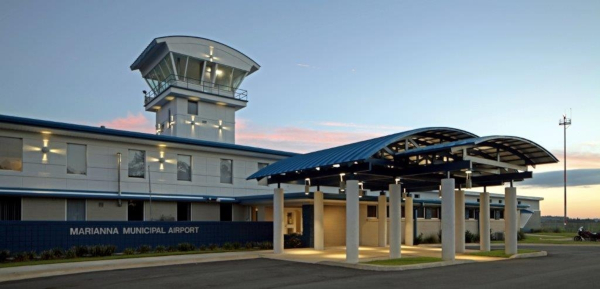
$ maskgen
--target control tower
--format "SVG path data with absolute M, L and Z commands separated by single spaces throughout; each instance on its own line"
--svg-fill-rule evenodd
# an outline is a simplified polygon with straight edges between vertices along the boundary
M 235 112 L 247 106 L 248 98 L 247 91 L 238 88 L 246 77 L 261 68 L 256 62 L 237 50 L 224 44 L 204 38 L 185 36 L 168 36 L 154 39 L 129 68 L 139 70 L 149 86 L 149 91 L 144 90 L 144 106 L 147 111 L 156 112 L 156 134 L 228 143 L 235 143 Z

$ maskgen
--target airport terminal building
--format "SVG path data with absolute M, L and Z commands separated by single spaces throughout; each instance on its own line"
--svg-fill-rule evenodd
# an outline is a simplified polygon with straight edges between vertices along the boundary
M 239 51 L 219 42 L 195 37 L 171 36 L 154 39 L 129 68 L 139 71 L 149 86 L 142 99 L 145 110 L 156 114 L 156 134 L 151 134 L 4 115 L 0 115 L 0 231 L 0 245 L 15 250 L 39 250 L 63 244 L 106 242 L 122 243 L 103 233 L 93 237 L 94 227 L 161 226 L 177 227 L 178 223 L 201 229 L 181 233 L 176 239 L 160 238 L 154 242 L 203 242 L 207 240 L 214 242 L 270 239 L 277 245 L 279 234 L 301 233 L 308 247 L 347 246 L 349 233 L 356 234 L 359 246 L 386 246 L 395 238 L 412 245 L 412 236 L 437 234 L 443 229 L 443 192 L 444 179 L 453 179 L 452 189 L 462 201 L 454 209 L 461 232 L 480 233 L 482 228 L 493 233 L 506 231 L 505 215 L 519 228 L 527 230 L 540 227 L 540 197 L 515 196 L 514 204 L 503 194 L 488 193 L 486 189 L 532 177 L 529 167 L 557 161 L 555 157 L 535 143 L 518 137 L 498 136 L 483 137 L 458 129 L 442 127 L 422 128 L 307 154 L 301 154 L 235 144 L 235 114 L 249 102 L 248 92 L 240 88 L 245 78 L 261 69 L 256 62 Z M 347 201 L 357 182 L 357 209 L 349 212 Z M 48 231 L 52 238 L 35 235 L 28 224 L 41 228 L 58 227 Z M 148 241 L 137 238 L 125 241 L 128 246 Z M 391 185 L 398 185 L 400 196 L 393 195 Z M 357 233 L 348 222 L 357 218 Z M 82 239 L 72 233 L 74 229 L 87 237 Z M 484 193 L 469 190 L 476 187 L 484 187 Z M 517 209 L 506 211 L 507 201 Z M 92 228 L 92 234 L 85 234 L 85 228 Z M 397 211 L 393 198 L 400 205 Z

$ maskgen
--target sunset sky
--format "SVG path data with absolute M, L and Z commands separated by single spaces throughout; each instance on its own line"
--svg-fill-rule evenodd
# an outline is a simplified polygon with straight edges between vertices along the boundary
M 142 91 L 149 89 L 138 72 L 129 71 L 129 66 L 154 37 L 170 35 L 194 35 L 220 41 L 242 51 L 263 66 L 260 70 L 246 79 L 240 88 L 249 90 L 249 106 L 237 113 L 236 143 L 299 152 L 307 152 L 419 127 L 434 126 L 456 127 L 481 135 L 515 135 L 530 139 L 548 149 L 562 161 L 563 130 L 557 123 L 562 114 L 572 109 L 573 126 L 568 129 L 569 217 L 600 217 L 600 6 L 600 1 L 379 1 L 365 5 L 365 1 L 176 1 L 20 1 L 0 0 L 0 54 L 4 56 L 0 72 L 0 114 L 94 125 L 105 125 L 109 128 L 153 132 L 153 114 L 143 112 Z M 542 215 L 563 215 L 562 163 L 534 169 L 534 179 L 519 185 L 518 194 L 544 197 Z M 492 192 L 500 193 L 504 190 L 497 186 Z

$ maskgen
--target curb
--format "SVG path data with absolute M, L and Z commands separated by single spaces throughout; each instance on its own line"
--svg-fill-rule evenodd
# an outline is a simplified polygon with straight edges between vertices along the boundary
M 541 257 L 545 257 L 548 255 L 546 251 L 542 251 L 538 252 L 526 253 L 518 254 L 514 255 L 508 258 L 509 259 L 515 259 L 532 258 Z
M 464 264 L 472 263 L 476 263 L 478 261 L 468 260 L 455 260 L 453 261 L 446 261 L 426 263 L 410 265 L 393 266 L 375 265 L 371 265 L 362 263 L 354 264 L 343 263 L 339 262 L 327 261 L 318 262 L 317 264 L 332 266 L 342 267 L 361 270 L 376 271 L 397 271 L 414 270 L 432 268 L 450 266 Z
M 0 283 L 4 282 L 63 275 L 93 272 L 129 269 L 175 265 L 204 263 L 208 262 L 241 260 L 254 259 L 260 258 L 260 252 L 255 253 L 239 255 L 241 254 L 217 253 L 220 254 L 227 254 L 229 255 L 211 256 L 206 256 L 206 254 L 198 255 L 181 255 L 154 257 L 149 257 L 125 259 L 77 262 L 13 267 L 5 268 L 0 268 Z

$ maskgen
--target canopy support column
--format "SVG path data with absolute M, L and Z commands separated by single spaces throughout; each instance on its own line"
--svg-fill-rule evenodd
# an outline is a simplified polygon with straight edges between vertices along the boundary
M 455 253 L 465 253 L 465 192 L 462 190 L 457 190 L 455 196 Z
M 454 192 L 455 188 L 455 182 L 454 178 L 447 178 L 441 180 L 441 185 L 442 205 L 441 203 L 442 217 L 441 223 L 442 231 L 442 259 L 445 261 L 450 261 L 455 260 L 455 196 Z
M 346 262 L 348 263 L 355 264 L 359 262 L 359 186 L 357 180 L 347 180 L 346 197 Z
M 273 248 L 274 254 L 282 254 L 284 251 L 284 189 L 279 188 L 274 189 L 273 204 Z
M 512 255 L 517 254 L 518 249 L 517 240 L 518 225 L 517 224 L 517 198 L 516 187 L 509 187 L 505 188 L 505 210 L 504 214 L 505 228 L 505 254 Z
M 491 250 L 491 243 L 490 220 L 490 197 L 489 193 L 484 186 L 484 192 L 480 194 L 480 199 L 479 224 L 480 246 L 480 251 L 486 252 Z
M 387 244 L 387 198 L 385 192 L 381 192 L 378 198 L 378 247 L 385 247 Z
M 410 246 L 414 245 L 414 220 L 413 213 L 414 215 L 413 202 L 413 197 L 408 195 L 405 199 L 404 209 L 405 215 L 405 237 L 404 235 L 405 240 L 404 244 Z
M 324 199 L 323 192 L 317 190 L 314 194 L 314 250 L 324 250 Z
M 390 217 L 391 221 L 390 228 L 390 259 L 396 259 L 401 257 L 401 184 L 389 184 L 390 204 Z

